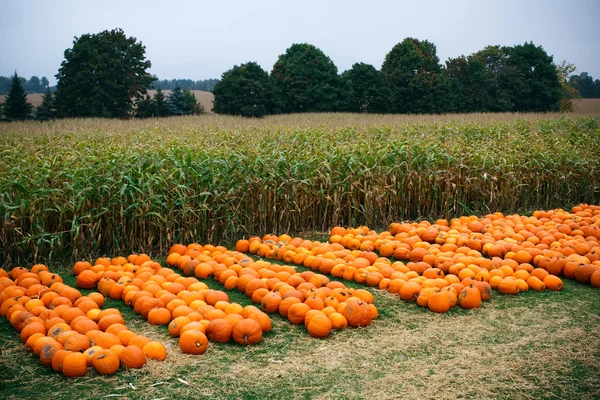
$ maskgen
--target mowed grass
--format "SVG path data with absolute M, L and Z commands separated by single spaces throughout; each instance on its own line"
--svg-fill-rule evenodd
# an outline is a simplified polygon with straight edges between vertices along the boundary
M 325 339 L 311 339 L 303 326 L 293 326 L 277 314 L 272 314 L 273 328 L 257 346 L 243 347 L 232 344 L 210 344 L 206 353 L 199 356 L 183 355 L 179 349 L 177 340 L 170 337 L 165 327 L 153 327 L 121 302 L 107 299 L 105 307 L 118 307 L 125 315 L 129 328 L 167 345 L 168 357 L 164 362 L 150 362 L 141 370 L 121 370 L 113 377 L 101 377 L 90 368 L 86 377 L 69 380 L 41 365 L 36 357 L 26 352 L 17 335 L 5 319 L 0 319 L 0 391 L 5 399 L 90 399 L 119 397 L 141 399 L 243 398 L 248 399 L 376 399 L 396 398 L 419 399 L 483 399 L 597 399 L 600 395 L 600 290 L 567 280 L 562 292 L 529 292 L 515 296 L 501 295 L 495 291 L 492 299 L 477 310 L 454 309 L 443 315 L 435 314 L 386 292 L 373 289 L 380 316 L 370 327 L 338 331 Z M 237 291 L 229 291 L 230 299 L 245 305 L 251 304 L 250 300 Z M 73 286 L 75 278 L 67 267 L 54 268 Z M 219 282 L 209 279 L 206 283 L 212 288 L 223 289 Z M 344 281 L 347 285 L 358 287 L 362 285 Z

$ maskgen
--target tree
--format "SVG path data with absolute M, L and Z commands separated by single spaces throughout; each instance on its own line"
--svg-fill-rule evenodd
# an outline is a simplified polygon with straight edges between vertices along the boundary
M 4 109 L 5 116 L 11 120 L 24 120 L 28 118 L 33 108 L 33 107 L 27 100 L 27 96 L 20 77 L 15 72 L 12 78 L 12 82 L 10 90 L 6 98 Z
M 490 98 L 489 87 L 491 83 L 483 62 L 472 57 L 461 56 L 456 58 L 447 60 L 444 72 L 449 84 L 448 99 L 448 103 L 450 111 L 463 113 L 482 112 L 490 111 Z
M 136 104 L 135 117 L 138 118 L 148 118 L 157 116 L 156 104 L 153 98 L 147 95 L 146 96 L 137 100 Z
M 559 64 L 557 65 L 558 77 L 561 88 L 560 111 L 563 112 L 574 112 L 574 107 L 572 99 L 580 99 L 581 97 L 580 93 L 577 90 L 571 83 L 570 77 L 576 68 L 573 64 L 569 64 L 565 59 Z
M 308 44 L 293 44 L 284 54 L 280 55 L 272 70 L 271 75 L 276 87 L 282 94 L 282 108 L 284 112 L 317 112 L 338 111 L 344 108 L 344 102 L 341 77 L 337 74 L 337 68 L 330 58 L 314 45 Z
M 42 92 L 42 89 L 40 85 L 40 79 L 36 76 L 32 76 L 28 82 L 27 83 L 27 92 L 30 93 L 38 93 Z
M 582 98 L 590 98 L 595 97 L 595 83 L 593 77 L 586 72 L 583 72 L 579 75 L 574 75 L 570 77 L 570 82 L 580 93 Z
M 156 110 L 156 117 L 165 117 L 170 115 L 170 111 L 168 102 L 163 93 L 159 87 L 154 95 L 153 100 L 155 104 Z
M 168 97 L 169 111 L 171 115 L 183 115 L 187 114 L 187 101 L 185 95 L 179 86 L 177 84 Z
M 382 113 L 387 113 L 392 110 L 391 105 L 393 98 L 392 92 L 389 86 L 385 84 L 381 73 L 373 65 L 362 63 L 355 63 L 350 70 L 345 71 L 341 77 L 348 82 L 349 86 L 348 111 L 355 112 Z
M 199 103 L 194 94 L 190 89 L 184 89 L 183 91 L 186 103 L 186 110 L 188 114 L 196 115 L 204 113 L 204 107 Z
M 394 94 L 393 111 L 401 113 L 432 113 L 445 112 L 447 107 L 447 91 L 448 85 L 442 73 L 435 45 L 427 40 L 422 41 L 412 38 L 407 38 L 395 45 L 386 56 L 381 70 L 385 77 L 389 81 Z
M 507 63 L 511 76 L 509 88 L 514 106 L 514 111 L 523 112 L 535 112 L 556 111 L 560 110 L 561 86 L 559 80 L 557 67 L 553 62 L 553 57 L 547 54 L 542 46 L 535 46 L 532 42 L 505 49 L 508 56 Z
M 53 94 L 50 88 L 46 88 L 46 90 L 42 98 L 42 102 L 36 109 L 36 119 L 43 121 L 50 120 L 55 118 L 55 112 Z
M 275 113 L 277 108 L 277 101 L 276 90 L 268 73 L 261 68 L 256 62 L 249 62 L 239 66 L 235 66 L 223 74 L 220 81 L 214 86 L 214 103 L 213 112 L 221 114 L 238 115 L 246 117 L 262 117 L 268 114 Z
M 65 50 L 65 58 L 56 77 L 58 81 L 55 99 L 57 110 L 61 116 L 72 117 L 109 117 L 128 118 L 132 110 L 134 99 L 140 98 L 151 85 L 154 78 L 146 72 L 152 65 L 145 57 L 145 47 L 133 37 L 126 37 L 122 29 L 115 29 L 110 31 L 106 30 L 97 34 L 85 34 L 74 40 L 73 48 Z
M 487 96 L 488 102 L 482 107 L 484 111 L 497 112 L 506 112 L 515 110 L 509 87 L 511 81 L 516 82 L 520 80 L 514 72 L 509 70 L 507 63 L 508 56 L 505 48 L 500 46 L 488 46 L 483 49 L 469 56 L 469 61 L 481 64 L 483 68 L 481 80 L 483 84 L 487 89 Z
M 45 89 L 49 88 L 49 82 L 48 80 L 44 75 L 41 79 L 40 83 L 43 89 Z

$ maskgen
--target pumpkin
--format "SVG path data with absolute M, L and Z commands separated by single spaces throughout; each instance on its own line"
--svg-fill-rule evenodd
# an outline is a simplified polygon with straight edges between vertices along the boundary
M 563 283 L 561 279 L 554 275 L 548 275 L 543 281 L 544 284 L 547 290 L 558 291 L 562 290 L 563 286 Z
M 314 337 L 319 338 L 327 337 L 333 327 L 332 322 L 326 315 L 321 312 L 314 315 L 307 324 L 306 328 L 309 334 Z
M 450 298 L 447 293 L 439 291 L 441 292 L 434 293 L 429 296 L 428 304 L 427 305 L 430 311 L 441 313 L 447 312 L 451 306 L 451 302 Z
M 459 293 L 457 302 L 461 308 L 470 309 L 479 308 L 481 304 L 481 292 L 475 287 L 472 284 L 463 288 Z
M 168 325 L 171 321 L 171 314 L 168 309 L 164 308 L 155 308 L 150 310 L 148 314 L 148 322 L 153 325 Z
M 78 333 L 72 336 L 67 339 L 64 345 L 64 349 L 75 352 L 83 352 L 88 349 L 92 345 L 90 340 L 87 336 Z
M 286 318 L 288 317 L 289 309 L 293 304 L 301 303 L 301 300 L 296 297 L 290 296 L 291 297 L 284 298 L 281 302 L 279 306 L 279 313 L 282 317 Z
M 92 346 L 83 352 L 83 353 L 86 357 L 86 362 L 88 366 L 92 366 L 93 357 L 98 351 L 102 350 L 102 347 L 98 346 Z
M 280 293 L 275 291 L 271 291 L 262 298 L 261 305 L 261 309 L 268 313 L 272 313 L 277 312 L 282 301 L 282 297 Z
M 233 327 L 227 320 L 223 319 L 215 319 L 210 322 L 206 328 L 206 335 L 209 340 L 220 343 L 226 343 L 230 340 L 232 335 Z
M 545 290 L 545 286 L 543 282 L 543 281 L 534 276 L 532 276 L 527 279 L 527 283 L 530 288 L 539 292 L 541 292 Z
M 303 324 L 307 312 L 311 310 L 311 308 L 307 304 L 298 302 L 299 303 L 292 304 L 289 308 L 287 315 L 289 322 L 296 325 Z
M 54 355 L 52 358 L 51 365 L 52 369 L 56 372 L 62 372 L 63 364 L 65 357 L 73 353 L 71 351 L 63 350 L 58 350 Z
M 92 359 L 92 365 L 96 371 L 98 373 L 102 375 L 111 375 L 115 373 L 119 369 L 120 365 L 120 360 L 117 354 L 112 350 L 108 349 L 104 349 L 95 353 Z
M 139 347 L 143 349 L 143 348 L 146 344 L 150 342 L 150 339 L 146 337 L 141 335 L 138 335 L 129 340 L 128 345 L 138 346 Z
M 63 359 L 62 366 L 62 370 L 63 374 L 67 377 L 80 377 L 85 375 L 87 371 L 87 363 L 86 356 L 81 353 L 74 352 L 68 355 Z
M 140 348 L 136 346 L 126 346 L 122 351 L 120 355 L 120 359 L 125 367 L 130 369 L 134 369 L 143 367 L 146 363 L 146 357 L 144 351 Z
M 51 364 L 52 358 L 57 351 L 63 349 L 63 346 L 55 340 L 54 341 L 48 342 L 42 346 L 39 356 L 40 358 L 40 363 L 45 366 L 50 366 Z
M 190 318 L 186 316 L 182 316 L 175 318 L 169 323 L 168 328 L 169 334 L 173 337 L 178 337 L 182 328 L 182 327 L 191 322 Z
M 346 318 L 342 314 L 338 312 L 333 313 L 328 316 L 332 323 L 332 329 L 343 329 L 347 327 L 348 326 L 348 322 Z
M 596 288 L 600 288 L 600 270 L 597 270 L 593 272 L 590 278 L 590 282 L 592 286 Z
M 518 284 L 516 280 L 503 279 L 498 286 L 499 293 L 515 295 L 519 293 L 520 289 Z
M 78 275 L 76 279 L 76 284 L 78 288 L 85 289 L 91 289 L 95 287 L 100 278 L 97 273 L 91 270 L 85 270 Z
M 142 347 L 143 352 L 148 359 L 152 359 L 162 361 L 166 358 L 167 354 L 165 346 L 161 343 L 156 341 L 151 341 L 146 344 Z
M 206 351 L 208 344 L 208 340 L 206 336 L 201 332 L 197 330 L 187 330 L 180 335 L 179 342 L 179 346 L 182 352 L 188 354 L 192 354 L 197 355 L 202 354 Z
M 364 327 L 370 325 L 372 321 L 373 316 L 369 305 L 361 300 L 348 300 L 342 314 L 347 318 L 348 324 L 352 327 Z
M 480 291 L 481 299 L 482 301 L 486 301 L 490 299 L 492 295 L 492 288 L 488 282 L 482 281 L 474 281 L 470 283 Z
M 408 301 L 416 301 L 420 292 L 421 292 L 422 288 L 420 284 L 415 282 L 406 282 L 399 288 L 399 294 L 402 299 Z
M 37 333 L 40 333 L 44 335 L 46 334 L 46 329 L 44 324 L 40 322 L 34 322 L 28 324 L 24 326 L 20 333 L 20 336 L 22 343 L 26 343 L 31 336 Z
M 576 281 L 582 283 L 590 283 L 591 278 L 592 274 L 596 271 L 596 267 L 592 264 L 580 264 L 582 265 L 578 265 L 575 269 L 575 273 L 574 273 Z
M 262 331 L 261 327 L 259 323 L 253 319 L 245 318 L 237 323 L 233 328 L 232 335 L 234 341 L 239 344 L 244 345 L 249 345 L 258 343 L 262 338 Z M 307 308 L 309 307 L 305 305 Z

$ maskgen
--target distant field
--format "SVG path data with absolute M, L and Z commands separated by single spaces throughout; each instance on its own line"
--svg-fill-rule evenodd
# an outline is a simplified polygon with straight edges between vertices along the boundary
M 197 99 L 201 104 L 204 108 L 206 112 L 212 112 L 213 103 L 214 95 L 210 92 L 195 90 L 193 91 Z M 34 106 L 39 106 L 42 102 L 42 94 L 29 94 L 27 97 L 28 101 Z M 0 103 L 3 103 L 5 101 L 6 95 L 0 95 Z M 171 91 L 169 90 L 164 90 L 165 96 L 169 95 Z M 150 90 L 149 93 L 152 97 L 156 91 L 154 90 Z

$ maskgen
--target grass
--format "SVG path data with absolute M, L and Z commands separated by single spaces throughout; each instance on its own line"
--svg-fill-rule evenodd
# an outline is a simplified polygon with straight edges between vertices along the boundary
M 501 210 L 508 213 L 570 206 L 582 202 L 600 204 L 600 117 L 496 114 L 429 116 L 384 116 L 345 114 L 304 114 L 251 120 L 213 115 L 141 121 L 63 120 L 50 123 L 13 123 L 0 125 L 0 155 L 7 168 L 0 169 L 0 214 L 3 220 L 0 230 L 0 258 L 7 267 L 65 257 L 71 261 L 100 254 L 122 254 L 142 249 L 152 255 L 163 254 L 173 242 L 231 242 L 244 236 L 275 231 L 295 234 L 302 230 L 324 231 L 333 226 L 380 226 L 390 221 L 486 213 Z
M 293 326 L 276 314 L 272 315 L 273 331 L 265 336 L 260 344 L 246 348 L 230 344 L 210 344 L 207 352 L 200 356 L 186 356 L 179 351 L 176 339 L 170 338 L 165 328 L 153 327 L 121 302 L 107 300 L 105 307 L 118 307 L 126 317 L 128 325 L 138 332 L 166 344 L 169 354 L 164 362 L 151 362 L 142 370 L 122 371 L 112 377 L 100 377 L 90 370 L 86 377 L 68 380 L 40 365 L 36 357 L 26 353 L 16 334 L 5 319 L 0 320 L 0 390 L 6 399 L 36 398 L 71 399 L 123 397 L 141 399 L 176 398 L 242 398 L 247 399 L 316 398 L 329 399 L 344 398 L 434 398 L 545 399 L 562 398 L 595 399 L 600 395 L 597 379 L 600 374 L 600 291 L 589 286 L 566 280 L 563 292 L 529 292 L 516 296 L 494 295 L 481 309 L 470 311 L 455 309 L 444 315 L 437 315 L 383 291 L 373 290 L 381 317 L 366 329 L 345 329 L 321 341 L 308 336 L 303 326 Z M 246 305 L 251 301 L 237 291 L 229 291 L 230 299 Z M 74 277 L 65 267 L 57 269 L 69 284 L 74 284 Z M 209 279 L 206 284 L 216 289 L 223 289 L 216 281 Z M 361 285 L 344 281 L 357 287 Z

